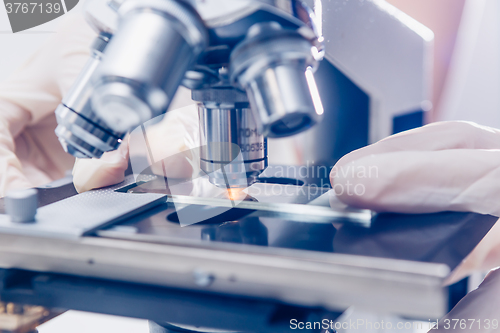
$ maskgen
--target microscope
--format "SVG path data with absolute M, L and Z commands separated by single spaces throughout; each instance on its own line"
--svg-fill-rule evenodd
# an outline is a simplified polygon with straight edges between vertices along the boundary
M 56 111 L 59 126 L 55 130 L 65 151 L 79 158 L 100 158 L 104 152 L 117 149 L 127 132 L 154 118 L 165 114 L 179 86 L 182 85 L 192 90 L 192 99 L 198 102 L 200 127 L 200 167 L 209 177 L 211 183 L 222 188 L 246 188 L 254 183 L 267 166 L 267 138 L 280 138 L 295 135 L 309 129 L 322 119 L 323 108 L 313 74 L 324 56 L 322 35 L 314 11 L 302 1 L 261 0 L 257 1 L 239 0 L 128 0 L 123 2 L 112 1 L 107 5 L 116 13 L 118 24 L 114 27 L 98 24 L 91 16 L 90 21 L 99 34 L 92 47 L 92 56 L 71 90 Z M 230 163 L 238 159 L 242 163 Z
M 66 152 L 80 158 L 97 158 L 118 148 L 128 133 L 140 133 L 166 113 L 179 86 L 188 87 L 199 104 L 199 167 L 206 175 L 202 184 L 221 192 L 248 187 L 247 197 L 236 205 L 213 195 L 197 197 L 188 185 L 176 194 L 154 190 L 155 173 L 141 183 L 133 174 L 117 185 L 77 194 L 70 178 L 38 188 L 38 197 L 9 198 L 17 208 L 10 215 L 1 209 L 9 204 L 0 199 L 0 295 L 3 302 L 40 305 L 50 309 L 71 309 L 147 319 L 172 328 L 171 332 L 200 332 L 199 327 L 211 327 L 204 331 L 290 332 L 290 318 L 330 318 L 338 324 L 357 318 L 352 306 L 374 313 L 424 319 L 443 317 L 453 305 L 451 291 L 443 287 L 450 274 L 474 248 L 498 219 L 490 216 L 462 213 L 446 213 L 418 215 L 378 214 L 341 205 L 330 188 L 322 189 L 305 176 L 293 184 L 263 182 L 269 174 L 267 147 L 286 137 L 296 138 L 304 160 L 331 166 L 346 153 L 400 131 L 421 125 L 428 109 L 432 72 L 432 31 L 382 0 L 87 0 L 87 20 L 97 33 L 88 63 L 56 112 L 59 125 L 56 132 Z M 32 206 L 36 216 L 27 223 L 14 222 L 18 214 L 24 213 Z M 329 185 L 328 171 L 321 175 Z

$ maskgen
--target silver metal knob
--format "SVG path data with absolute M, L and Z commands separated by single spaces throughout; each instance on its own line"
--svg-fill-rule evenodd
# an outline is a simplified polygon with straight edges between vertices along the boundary
M 38 191 L 35 189 L 28 189 L 24 190 L 18 190 L 9 192 L 5 198 L 5 208 L 7 213 L 10 217 L 12 222 L 22 223 L 26 223 L 35 221 L 35 216 L 37 212 L 38 204 Z

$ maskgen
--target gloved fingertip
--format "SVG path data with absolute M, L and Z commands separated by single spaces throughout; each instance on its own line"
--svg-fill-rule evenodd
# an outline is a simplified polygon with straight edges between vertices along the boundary
M 73 169 L 73 183 L 78 193 L 82 193 L 93 189 L 100 188 L 117 184 L 123 181 L 125 176 L 125 172 L 128 167 L 128 161 L 129 157 L 127 144 L 122 144 L 118 150 L 106 153 L 99 159 L 77 159 Z

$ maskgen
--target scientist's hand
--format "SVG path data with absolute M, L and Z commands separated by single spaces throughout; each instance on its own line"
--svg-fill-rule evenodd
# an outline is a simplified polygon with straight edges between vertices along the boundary
M 75 159 L 64 152 L 54 133 L 56 122 L 54 111 L 64 95 L 69 89 L 89 57 L 89 47 L 96 34 L 86 23 L 82 15 L 77 11 L 67 14 L 56 33 L 52 34 L 47 42 L 4 82 L 0 83 L 0 198 L 11 190 L 38 186 L 63 177 L 66 171 L 71 169 Z
M 440 122 L 391 136 L 377 143 L 350 153 L 341 159 L 332 170 L 331 181 L 340 200 L 352 206 L 367 208 L 380 212 L 385 211 L 404 213 L 429 213 L 443 211 L 473 212 L 500 216 L 500 130 L 482 126 L 467 122 Z
M 332 170 L 331 181 L 340 200 L 350 205 L 374 210 L 404 213 L 429 213 L 443 211 L 473 212 L 500 216 L 500 130 L 465 122 L 442 122 L 432 124 L 392 136 L 372 145 L 353 152 L 342 158 Z M 484 271 L 500 265 L 500 224 L 497 223 L 475 249 L 451 276 L 449 282 L 455 282 L 477 270 Z
M 500 268 L 489 273 L 479 287 L 465 296 L 446 316 L 439 320 L 437 328 L 436 327 L 428 333 L 441 333 L 466 332 L 483 333 L 496 332 L 500 332 L 500 296 Z
M 147 128 L 145 137 L 141 131 L 136 132 L 131 136 L 127 136 L 117 151 L 105 153 L 100 159 L 77 159 L 73 171 L 73 179 L 75 187 L 79 193 L 119 183 L 124 180 L 124 174 L 129 164 L 129 159 L 140 158 L 146 158 L 154 173 L 162 175 L 166 170 L 154 170 L 158 165 L 157 161 L 164 161 L 163 167 L 168 170 L 169 177 L 178 178 L 188 178 L 196 171 L 191 160 L 196 157 L 191 156 L 189 152 L 185 154 L 179 154 L 180 152 L 187 151 L 198 146 L 198 115 L 197 106 L 190 100 L 188 89 L 180 89 L 173 102 L 173 106 L 161 122 Z M 144 170 L 132 170 L 136 173 L 140 173 Z M 147 142 L 147 146 L 140 144 L 142 142 Z M 140 149 L 133 149 L 138 145 Z M 188 104 L 188 106 L 178 107 Z

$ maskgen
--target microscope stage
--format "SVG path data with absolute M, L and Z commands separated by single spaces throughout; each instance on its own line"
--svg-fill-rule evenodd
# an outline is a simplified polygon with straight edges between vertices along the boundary
M 136 184 L 131 177 L 117 186 L 76 195 L 67 189 L 69 185 L 58 188 L 40 190 L 40 200 L 45 206 L 39 208 L 36 224 L 13 224 L 6 215 L 0 215 L 0 267 L 66 274 L 248 297 L 270 299 L 301 306 L 318 306 L 333 310 L 343 310 L 353 305 L 419 318 L 438 318 L 448 310 L 448 291 L 442 284 L 448 276 L 472 250 L 495 223 L 495 217 L 461 213 L 449 213 L 418 215 L 380 214 L 372 216 L 371 212 L 344 207 L 330 191 L 310 184 L 288 185 L 272 183 L 255 184 L 236 199 L 218 196 L 188 195 L 167 193 L 162 189 L 163 179 L 152 177 Z

